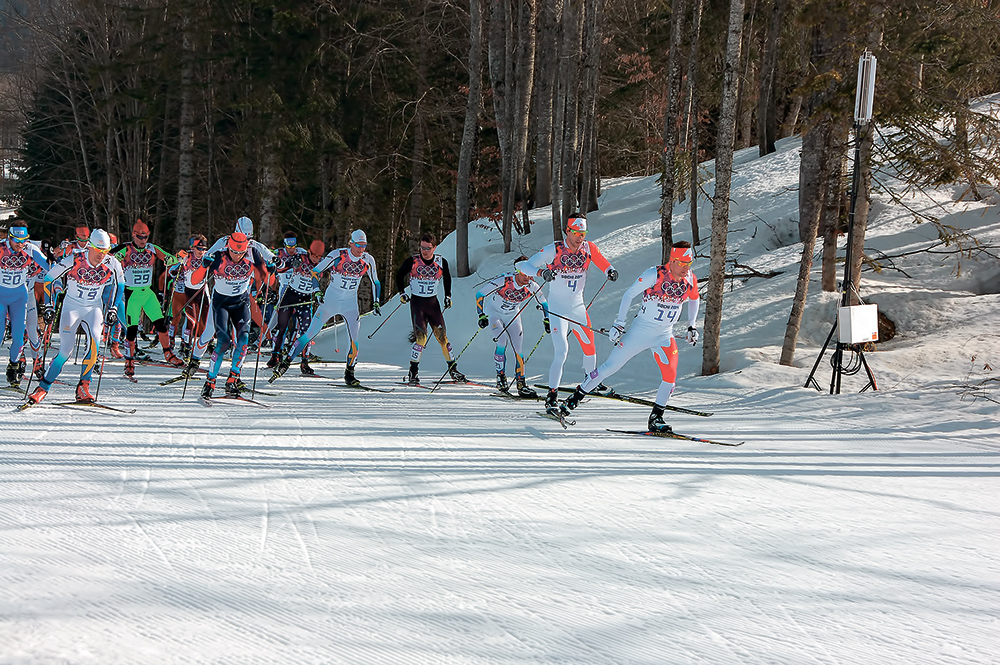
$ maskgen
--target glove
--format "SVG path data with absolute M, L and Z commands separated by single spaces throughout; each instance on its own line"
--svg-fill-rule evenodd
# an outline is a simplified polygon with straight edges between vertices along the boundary
M 619 275 L 617 270 L 613 268 L 609 268 L 607 272 L 607 279 L 612 282 L 617 281 Z
M 551 331 L 550 321 L 548 317 L 543 317 L 543 322 L 544 332 L 550 335 Z
M 446 296 L 444 299 L 444 308 L 445 310 L 449 309 L 452 305 L 452 300 L 450 296 Z
M 318 304 L 322 305 L 324 302 L 325 297 L 325 293 L 321 291 L 317 291 L 315 295 L 315 299 Z
M 613 327 L 609 332 L 609 338 L 611 342 L 615 345 L 617 345 L 625 331 L 624 322 L 620 321 L 616 321 Z
M 402 293 L 400 297 L 400 302 L 403 304 L 407 304 L 405 303 L 409 302 L 410 298 L 406 293 Z
M 699 339 L 699 334 L 697 329 L 693 326 L 689 326 L 686 336 L 686 341 L 692 346 L 696 345 Z
M 116 309 L 112 308 L 107 311 L 105 318 L 105 324 L 109 327 L 113 326 L 118 322 L 118 317 Z
M 292 268 L 298 268 L 302 263 L 302 258 L 300 254 L 296 254 L 291 256 L 288 260 L 288 265 Z
M 55 318 L 55 311 L 52 305 L 46 304 L 43 309 L 42 313 L 43 323 L 49 324 L 53 322 Z
M 546 282 L 552 282 L 555 278 L 555 274 L 553 270 L 547 268 L 541 271 L 541 275 L 542 279 Z
M 379 303 L 374 301 L 373 306 L 373 311 L 376 316 L 381 316 L 381 312 Z
M 478 324 L 480 328 L 486 328 L 489 324 L 489 317 L 483 313 L 479 315 L 478 320 Z

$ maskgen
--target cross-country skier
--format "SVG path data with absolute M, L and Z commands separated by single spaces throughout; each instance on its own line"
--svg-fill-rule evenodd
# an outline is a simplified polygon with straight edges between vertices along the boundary
M 312 273 L 320 275 L 329 269 L 330 279 L 321 303 L 304 334 L 300 336 L 292 350 L 280 363 L 275 373 L 280 377 L 298 353 L 302 352 L 308 343 L 322 328 L 325 323 L 339 314 L 344 318 L 350 339 L 350 344 L 345 372 L 345 384 L 354 387 L 361 385 L 354 374 L 359 352 L 358 338 L 360 325 L 359 318 L 358 290 L 363 277 L 367 274 L 372 283 L 375 315 L 381 316 L 380 307 L 381 286 L 373 256 L 366 251 L 367 241 L 365 232 L 359 229 L 353 232 L 348 247 L 332 251 L 315 266 Z
M 608 280 L 614 282 L 618 277 L 618 272 L 601 253 L 595 243 L 584 240 L 587 234 L 587 221 L 584 215 L 576 213 L 569 216 L 566 226 L 565 240 L 547 245 L 527 261 L 524 270 L 534 276 L 538 276 L 548 283 L 548 304 L 554 353 L 548 379 L 548 392 L 545 404 L 547 408 L 557 406 L 558 394 L 557 389 L 562 378 L 563 367 L 569 351 L 568 335 L 572 330 L 583 351 L 583 368 L 586 375 L 592 372 L 597 364 L 594 334 L 584 300 L 584 292 L 588 267 L 592 264 L 605 273 Z
M 427 330 L 428 324 L 442 349 L 451 379 L 461 383 L 466 381 L 466 377 L 458 370 L 456 362 L 451 356 L 452 348 L 448 340 L 442 310 L 438 297 L 439 289 L 443 285 L 445 311 L 451 307 L 451 276 L 446 258 L 435 254 L 437 243 L 434 234 L 426 233 L 420 238 L 418 255 L 407 258 L 396 272 L 395 279 L 396 290 L 401 293 L 400 300 L 403 304 L 409 302 L 413 329 L 411 336 L 412 345 L 408 382 L 415 385 L 419 382 L 418 371 L 422 353 L 428 340 Z M 409 280 L 410 294 L 405 293 L 406 280 Z
M 250 287 L 255 271 L 266 271 L 265 261 L 255 249 L 249 246 L 249 240 L 245 234 L 237 231 L 229 236 L 225 250 L 205 257 L 204 262 L 208 267 L 208 273 L 214 280 L 214 291 L 212 297 L 212 316 L 215 322 L 216 344 L 201 395 L 206 399 L 211 398 L 224 357 L 231 344 L 230 324 L 235 330 L 235 345 L 233 349 L 230 370 L 226 383 L 226 396 L 239 396 L 239 378 L 249 339 L 250 311 Z
M 28 242 L 29 236 L 27 228 L 20 220 L 12 220 L 7 237 L 0 245 L 0 322 L 5 316 L 9 320 L 12 340 L 9 352 L 9 362 L 6 369 L 6 379 L 11 386 L 16 387 L 19 383 L 23 370 L 20 360 L 26 332 L 26 314 L 29 302 L 33 297 L 28 285 L 29 277 L 33 270 L 40 268 L 48 269 L 48 263 L 43 253 L 36 247 Z
M 50 295 L 63 288 L 60 279 L 66 276 L 65 293 L 59 326 L 60 348 L 57 356 L 53 359 L 36 389 L 27 399 L 36 404 L 45 397 L 74 348 L 78 326 L 86 335 L 86 353 L 82 364 L 81 377 L 76 389 L 76 399 L 80 402 L 94 402 L 89 390 L 92 372 L 98 360 L 101 335 L 105 325 L 112 327 L 124 314 L 123 292 L 124 288 L 124 275 L 119 261 L 108 254 L 112 244 L 109 234 L 102 229 L 95 229 L 91 234 L 88 249 L 63 256 L 47 273 L 45 279 L 45 291 Z M 55 313 L 48 304 L 42 318 L 47 322 L 52 321 Z M 109 306 L 104 307 L 104 293 L 107 289 Z
M 276 312 L 272 351 L 267 367 L 274 369 L 278 367 L 282 360 L 281 356 L 287 332 L 291 342 L 291 346 L 295 346 L 293 335 L 296 330 L 305 332 L 312 318 L 312 306 L 318 290 L 318 283 L 313 272 L 322 260 L 325 248 L 322 241 L 314 241 L 309 250 L 297 246 L 297 239 L 286 234 L 285 245 L 278 254 L 277 272 L 282 285 Z M 305 345 L 301 348 L 302 358 L 299 368 L 304 376 L 316 374 L 309 365 Z M 294 355 L 289 354 L 289 364 L 294 359 Z
M 522 256 L 514 262 L 514 271 L 502 274 L 482 285 L 476 295 L 476 303 L 479 316 L 478 322 L 481 329 L 489 326 L 497 344 L 494 355 L 497 374 L 497 389 L 505 393 L 510 392 L 506 374 L 506 349 L 509 342 L 514 354 L 516 388 L 519 397 L 538 397 L 537 393 L 526 385 L 524 361 L 522 354 L 523 331 L 521 313 L 529 299 L 536 299 L 540 287 L 529 275 L 522 271 L 527 257 Z M 547 303 L 542 300 L 543 324 L 547 333 L 550 329 Z
M 563 417 L 577 406 L 582 398 L 602 381 L 615 373 L 631 358 L 646 349 L 650 349 L 660 370 L 662 380 L 648 422 L 648 430 L 670 432 L 671 428 L 663 420 L 664 407 L 668 402 L 676 383 L 678 347 L 673 335 L 673 327 L 680 318 L 683 304 L 687 303 L 687 342 L 694 346 L 699 338 L 696 321 L 700 303 L 696 276 L 689 270 L 694 256 L 689 242 L 682 241 L 673 244 L 667 264 L 648 268 L 625 292 L 610 337 L 615 346 L 606 361 L 589 376 L 564 402 L 559 409 Z M 642 294 L 642 303 L 632 326 L 625 333 L 626 317 L 632 301 L 638 294 Z
M 125 280 L 125 299 L 127 322 L 126 335 L 127 349 L 124 374 L 129 377 L 134 377 L 138 332 L 143 312 L 153 325 L 163 350 L 165 362 L 176 367 L 184 366 L 184 362 L 172 352 L 167 332 L 167 323 L 160 304 L 152 287 L 156 259 L 170 265 L 178 261 L 175 257 L 149 241 L 150 230 L 144 222 L 138 219 L 132 228 L 132 241 L 116 248 L 111 254 L 122 263 Z
M 85 225 L 81 225 L 74 229 L 74 237 L 72 240 L 68 239 L 62 241 L 54 250 L 54 257 L 58 260 L 76 251 L 81 251 L 87 249 L 91 233 L 89 227 Z

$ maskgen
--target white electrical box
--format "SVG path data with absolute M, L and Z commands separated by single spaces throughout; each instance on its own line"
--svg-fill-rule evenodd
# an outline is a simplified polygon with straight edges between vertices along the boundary
M 839 343 L 856 344 L 878 341 L 878 321 L 877 304 L 842 307 L 838 308 L 838 325 Z

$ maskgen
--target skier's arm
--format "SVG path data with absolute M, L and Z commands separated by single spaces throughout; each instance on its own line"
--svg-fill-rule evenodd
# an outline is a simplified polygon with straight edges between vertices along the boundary
M 525 264 L 524 272 L 529 275 L 536 276 L 540 276 L 542 270 L 546 269 L 555 258 L 555 245 L 551 244 L 542 249 L 524 262 Z
M 657 273 L 655 268 L 651 268 L 643 272 L 637 280 L 627 289 L 623 295 L 616 320 L 616 324 L 622 324 L 626 321 L 629 309 L 632 301 L 636 296 L 655 282 Z
M 376 264 L 374 257 L 366 252 L 363 256 L 363 260 L 369 265 L 369 277 L 373 286 L 374 302 L 379 303 L 380 302 L 381 290 L 381 284 L 378 278 Z
M 395 274 L 395 285 L 397 293 L 402 293 L 404 290 L 407 282 L 405 281 L 411 270 L 413 265 L 414 257 L 407 257 Z
M 62 284 L 54 285 L 54 283 L 70 271 L 73 265 L 73 254 L 68 254 L 61 259 L 47 271 L 43 284 L 43 290 L 47 296 L 53 296 L 53 290 L 62 290 Z
M 596 244 L 589 242 L 588 244 L 592 263 L 600 269 L 607 275 L 613 268 L 613 267 L 609 260 L 602 254 Z
M 445 298 L 450 300 L 451 296 L 451 286 L 452 280 L 447 260 L 443 257 L 441 257 L 442 273 Z

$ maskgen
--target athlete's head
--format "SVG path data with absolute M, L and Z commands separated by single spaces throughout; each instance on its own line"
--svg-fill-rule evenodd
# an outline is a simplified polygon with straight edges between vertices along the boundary
M 311 242 L 309 246 L 309 253 L 313 263 L 318 263 L 322 258 L 325 252 L 325 245 L 322 240 L 316 239 Z
M 676 279 L 681 279 L 687 275 L 694 257 L 693 250 L 689 242 L 685 241 L 680 241 L 673 244 L 670 251 L 670 257 L 668 263 L 668 268 L 672 276 Z
M 358 229 L 352 232 L 350 242 L 350 249 L 353 256 L 360 256 L 365 252 L 367 245 L 367 238 L 365 232 L 362 230 Z
M 431 233 L 425 233 L 420 237 L 419 250 L 421 257 L 427 260 L 432 259 L 437 245 L 435 236 Z
M 74 229 L 75 235 L 75 242 L 82 247 L 86 243 L 89 241 L 91 233 L 89 227 L 85 226 L 79 226 Z
M 133 243 L 140 248 L 144 247 L 150 236 L 150 231 L 147 225 L 140 219 L 138 219 L 133 226 L 131 232 Z
M 189 246 L 192 251 L 197 253 L 198 257 L 208 250 L 207 238 L 201 234 L 193 234 L 189 236 Z
M 524 286 L 531 280 L 531 276 L 529 275 L 523 270 L 524 266 L 523 262 L 528 260 L 528 257 L 521 255 L 514 262 L 514 278 L 516 283 L 520 286 Z
M 102 261 L 104 256 L 108 253 L 112 246 L 111 238 L 109 233 L 102 229 L 94 229 L 89 236 L 88 257 L 91 263 L 96 266 Z
M 15 220 L 9 228 L 8 237 L 11 243 L 17 243 L 17 247 L 21 247 L 30 237 L 26 226 L 19 220 Z
M 293 231 L 285 232 L 283 239 L 283 244 L 285 248 L 291 249 L 296 247 L 297 243 L 297 234 Z
M 237 220 L 235 231 L 242 233 L 248 238 L 253 237 L 253 223 L 248 217 L 244 216 Z
M 587 234 L 587 218 L 581 213 L 573 213 L 567 218 L 565 240 L 566 244 L 570 249 L 575 250 L 579 248 Z
M 241 255 L 246 253 L 248 246 L 248 238 L 244 233 L 237 231 L 230 235 L 227 242 L 227 248 L 232 255 Z

